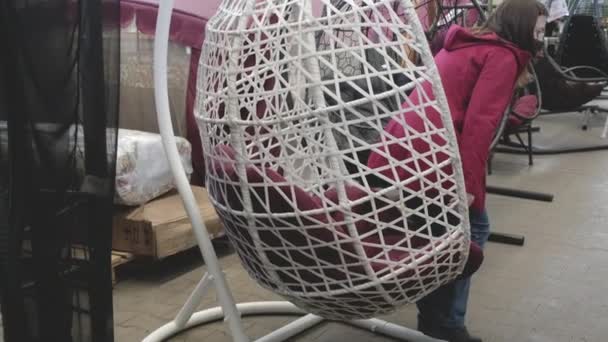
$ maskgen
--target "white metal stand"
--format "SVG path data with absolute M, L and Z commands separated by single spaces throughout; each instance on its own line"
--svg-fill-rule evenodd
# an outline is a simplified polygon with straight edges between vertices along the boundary
M 583 130 L 587 130 L 589 128 L 589 124 L 591 120 L 592 115 L 594 114 L 592 110 L 590 109 L 585 109 L 583 113 L 583 117 L 582 128 Z
M 591 120 L 591 117 L 596 115 L 598 114 L 597 110 L 591 109 L 586 109 L 585 108 L 582 128 L 586 131 L 589 127 L 589 124 Z M 601 136 L 602 140 L 608 138 L 608 117 L 607 115 L 605 122 Z
M 248 316 L 271 315 L 305 315 L 300 318 L 256 340 L 256 342 L 274 342 L 285 341 L 318 325 L 325 320 L 321 317 L 310 314 L 306 314 L 289 302 L 269 302 L 259 302 L 241 303 L 236 305 L 237 309 L 241 315 Z M 155 342 L 164 341 L 188 329 L 223 319 L 224 315 L 221 307 L 217 307 L 198 312 L 188 311 L 188 320 L 180 322 L 180 315 L 185 312 L 186 307 L 197 308 L 189 299 L 180 313 L 173 321 L 164 325 L 145 338 L 142 342 Z M 359 328 L 405 341 L 424 342 L 434 342 L 438 340 L 428 337 L 419 332 L 378 319 L 345 322 L 343 323 Z M 200 290 L 198 285 L 194 292 L 195 294 Z
M 194 290 L 173 321 L 161 327 L 145 338 L 142 342 L 152 342 L 163 341 L 187 329 L 222 319 L 226 322 L 233 340 L 237 342 L 246 342 L 250 340 L 245 334 L 241 320 L 241 315 L 304 315 L 304 316 L 257 340 L 263 342 L 284 341 L 321 323 L 325 319 L 302 311 L 289 302 L 271 302 L 235 303 L 220 266 L 212 244 L 181 163 L 177 149 L 171 119 L 167 83 L 167 56 L 171 17 L 173 8 L 173 0 L 160 0 L 154 47 L 154 68 L 155 98 L 159 127 L 167 157 L 185 208 L 191 221 L 198 244 L 208 270 Z M 350 325 L 395 338 L 409 341 L 432 342 L 437 340 L 426 336 L 419 332 L 378 319 L 343 322 Z M 196 311 L 208 289 L 212 285 L 216 288 L 219 307 L 197 312 Z

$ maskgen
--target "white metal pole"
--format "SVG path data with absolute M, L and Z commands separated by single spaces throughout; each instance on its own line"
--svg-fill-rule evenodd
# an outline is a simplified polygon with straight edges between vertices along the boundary
M 280 328 L 265 336 L 254 341 L 257 342 L 273 342 L 288 341 L 292 337 L 309 329 L 310 329 L 324 321 L 324 319 L 318 316 L 311 314 L 309 314 Z
M 232 294 L 229 289 L 221 269 L 207 230 L 180 159 L 176 144 L 171 120 L 167 80 L 167 63 L 168 45 L 173 4 L 173 0 L 160 0 L 154 46 L 154 74 L 155 96 L 158 123 L 166 155 L 169 161 L 174 178 L 185 208 L 191 221 L 198 244 L 217 291 L 217 296 L 234 341 L 241 342 L 248 342 L 249 338 L 245 335 L 240 315 L 236 307 Z
M 367 330 L 397 339 L 412 342 L 441 342 L 444 340 L 440 340 L 429 337 L 418 331 L 382 320 L 376 319 L 370 319 L 366 320 L 362 320 L 348 321 L 344 323 Z
M 188 322 L 188 321 L 196 311 L 197 308 L 200 304 L 209 287 L 213 281 L 213 277 L 208 274 L 210 273 L 206 273 L 199 282 L 184 305 L 177 315 L 174 320 L 175 324 L 180 328 L 184 328 Z
M 223 312 L 221 307 L 216 307 L 206 310 L 194 313 L 188 322 L 185 327 L 178 327 L 174 321 L 166 324 L 150 334 L 143 342 L 162 342 L 179 333 L 184 330 L 192 328 L 201 325 L 217 321 L 223 317 Z M 248 303 L 241 303 L 237 305 L 238 310 L 243 316 L 254 315 L 304 315 L 305 313 L 300 309 L 288 302 L 252 302 Z M 311 327 L 311 318 L 307 316 L 306 323 L 299 319 L 296 321 L 298 326 L 292 326 L 292 333 L 289 337 L 285 334 L 283 335 L 286 339 Z M 304 324 L 308 325 L 305 328 Z M 274 332 L 269 335 L 274 335 Z

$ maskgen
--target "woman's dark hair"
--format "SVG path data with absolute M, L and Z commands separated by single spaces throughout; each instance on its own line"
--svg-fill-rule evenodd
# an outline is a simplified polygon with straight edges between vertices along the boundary
M 500 37 L 513 43 L 522 49 L 528 51 L 533 54 L 536 54 L 536 47 L 534 35 L 534 31 L 538 17 L 548 15 L 548 10 L 544 5 L 536 0 L 504 0 L 490 16 L 484 24 L 479 28 L 479 32 L 494 32 Z

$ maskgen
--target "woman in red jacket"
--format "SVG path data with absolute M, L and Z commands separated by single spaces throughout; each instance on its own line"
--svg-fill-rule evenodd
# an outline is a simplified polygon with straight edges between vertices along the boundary
M 482 27 L 470 31 L 458 26 L 452 27 L 447 34 L 443 49 L 434 57 L 448 101 L 461 155 L 466 189 L 469 196 L 471 231 L 471 239 L 483 247 L 489 236 L 489 222 L 485 207 L 486 167 L 491 143 L 500 121 L 511 99 L 517 83 L 527 78 L 527 64 L 542 46 L 547 10 L 543 5 L 535 0 L 505 0 Z M 456 281 L 439 289 L 419 302 L 419 330 L 430 336 L 453 342 L 473 342 L 482 340 L 470 335 L 465 326 L 465 318 L 470 282 L 469 278 Z M 404 120 L 409 129 L 424 132 L 426 124 L 418 114 L 406 110 L 399 119 L 393 119 L 385 128 L 385 133 L 399 138 L 405 136 Z M 396 177 L 386 167 L 389 163 L 384 153 L 371 152 L 367 166 L 385 170 L 384 175 L 389 178 Z M 404 160 L 412 154 L 402 145 L 396 144 L 388 147 L 388 153 L 392 158 Z M 419 154 L 430 150 L 429 144 L 421 139 L 414 139 L 412 146 Z M 426 112 L 428 118 L 436 125 L 441 125 L 440 114 L 430 107 Z M 397 171 L 398 180 L 412 177 L 405 168 Z M 417 105 L 421 97 L 415 90 L 409 97 L 413 105 Z M 426 94 L 432 94 L 431 84 L 427 82 L 423 87 Z

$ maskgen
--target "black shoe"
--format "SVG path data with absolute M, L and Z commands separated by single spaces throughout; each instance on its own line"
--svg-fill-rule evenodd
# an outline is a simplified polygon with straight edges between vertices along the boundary
M 449 342 L 482 342 L 481 338 L 470 335 L 466 327 L 456 328 L 442 328 L 428 329 L 429 327 L 419 324 L 419 331 L 430 337 L 442 340 Z

